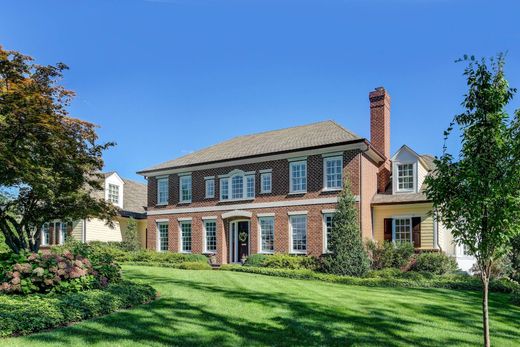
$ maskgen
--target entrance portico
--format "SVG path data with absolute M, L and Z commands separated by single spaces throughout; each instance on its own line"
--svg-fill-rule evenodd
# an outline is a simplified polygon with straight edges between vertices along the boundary
M 228 263 L 239 263 L 245 259 L 250 253 L 250 231 L 252 212 L 241 210 L 236 210 L 221 214 L 228 231 L 227 233 L 228 257 Z

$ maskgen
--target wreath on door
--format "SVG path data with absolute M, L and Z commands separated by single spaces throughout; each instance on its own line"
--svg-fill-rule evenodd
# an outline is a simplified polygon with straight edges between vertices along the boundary
M 239 235 L 239 239 L 241 242 L 245 242 L 247 239 L 247 232 L 241 232 Z

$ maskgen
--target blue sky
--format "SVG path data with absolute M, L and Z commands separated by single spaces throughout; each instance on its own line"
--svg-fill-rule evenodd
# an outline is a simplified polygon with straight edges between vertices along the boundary
M 124 177 L 142 180 L 136 171 L 235 136 L 332 119 L 362 136 L 369 137 L 368 91 L 383 85 L 392 96 L 391 134 L 393 152 L 405 143 L 420 153 L 440 154 L 442 147 L 442 133 L 460 107 L 466 85 L 462 74 L 464 65 L 453 62 L 464 54 L 491 56 L 501 51 L 508 51 L 506 72 L 512 86 L 520 87 L 520 30 L 518 26 L 519 1 L 377 0 L 338 1 L 330 0 L 75 0 L 20 0 L 14 1 L 0 0 L 0 43 L 4 48 L 22 51 L 45 65 L 61 61 L 71 66 L 64 79 L 65 85 L 78 93 L 71 109 L 72 115 L 98 124 L 102 141 L 115 141 L 118 145 L 105 153 L 106 170 L 116 170 Z M 520 107 L 518 96 L 509 109 Z

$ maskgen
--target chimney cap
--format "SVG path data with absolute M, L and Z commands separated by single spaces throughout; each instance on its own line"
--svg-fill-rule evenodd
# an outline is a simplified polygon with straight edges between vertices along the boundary
M 378 86 L 380 87 L 376 87 L 375 90 L 376 91 L 383 91 L 386 89 L 382 86 Z

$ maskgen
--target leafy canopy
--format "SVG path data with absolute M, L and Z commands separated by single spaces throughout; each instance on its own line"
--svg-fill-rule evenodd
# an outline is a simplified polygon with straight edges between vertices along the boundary
M 0 228 L 4 235 L 6 244 L 16 253 L 25 250 L 37 251 L 41 234 L 34 231 L 40 229 L 43 223 L 55 219 L 70 220 L 89 217 L 97 217 L 110 220 L 116 212 L 114 207 L 95 194 L 101 187 L 100 178 L 95 173 L 103 168 L 102 152 L 113 144 L 100 144 L 93 124 L 70 117 L 67 110 L 74 93 L 66 89 L 58 83 L 66 66 L 60 63 L 54 66 L 43 66 L 34 63 L 32 58 L 13 51 L 4 50 L 0 45 L 0 191 L 4 198 L 0 203 Z

